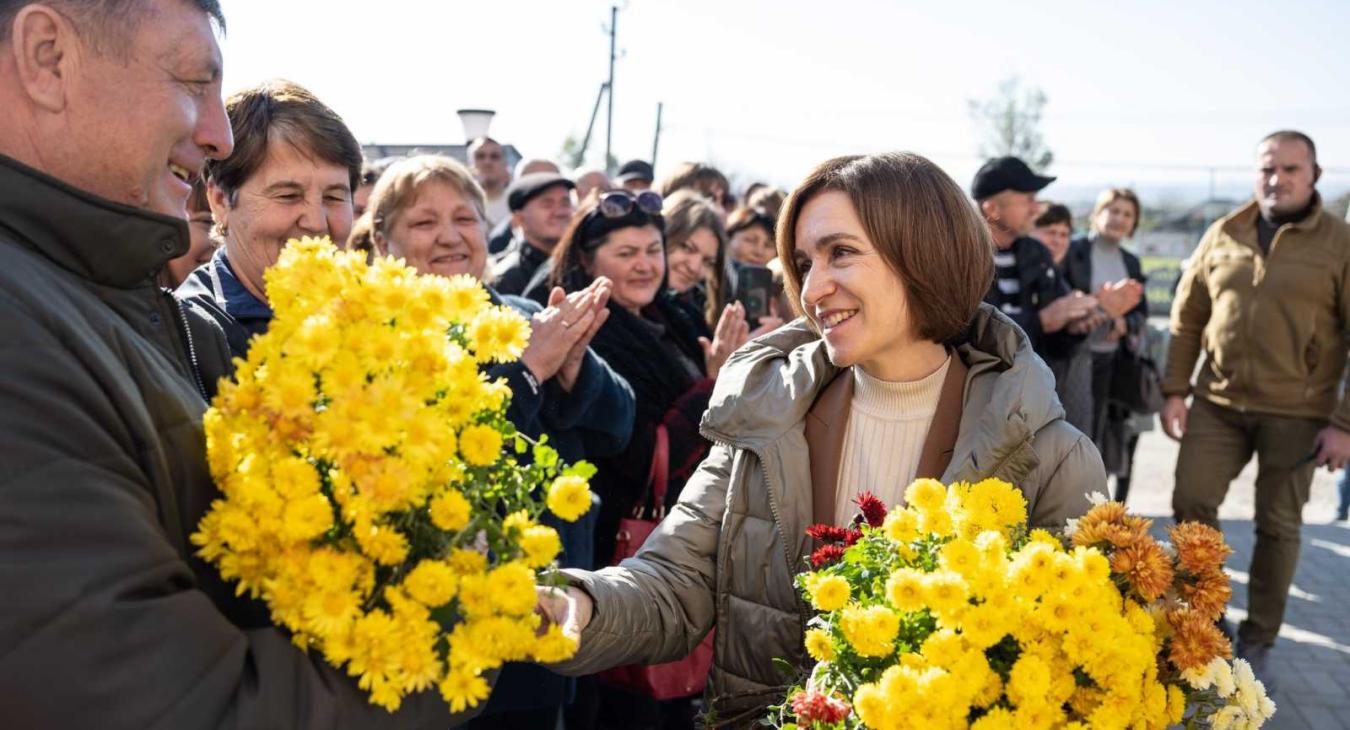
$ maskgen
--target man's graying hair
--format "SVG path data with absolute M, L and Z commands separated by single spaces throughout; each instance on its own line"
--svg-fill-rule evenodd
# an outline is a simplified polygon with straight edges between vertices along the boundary
M 0 0 L 0 43 L 8 42 L 14 19 L 20 10 L 27 5 L 41 4 L 51 8 L 65 17 L 74 25 L 82 40 L 98 52 L 120 57 L 126 55 L 127 47 L 137 26 L 155 11 L 148 0 L 47 0 L 35 3 L 30 0 Z M 225 30 L 225 19 L 218 0 L 176 0 L 194 6 L 211 17 L 221 32 Z

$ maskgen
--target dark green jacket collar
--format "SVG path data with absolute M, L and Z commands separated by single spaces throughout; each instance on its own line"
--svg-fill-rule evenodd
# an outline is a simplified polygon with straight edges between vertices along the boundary
M 186 253 L 189 246 L 189 232 L 185 221 L 135 208 L 98 197 L 0 154 L 0 233 L 7 234 L 19 244 L 35 251 L 77 276 L 98 284 L 126 288 L 145 285 L 171 259 Z

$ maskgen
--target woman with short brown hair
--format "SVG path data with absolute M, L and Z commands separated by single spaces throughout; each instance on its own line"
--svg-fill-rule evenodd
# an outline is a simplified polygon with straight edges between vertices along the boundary
M 959 186 L 931 162 L 915 154 L 896 153 L 834 159 L 821 164 L 794 192 L 783 210 L 777 237 L 788 289 L 804 318 L 738 349 L 722 368 L 701 429 L 715 447 L 685 486 L 680 500 L 635 558 L 597 572 L 568 571 L 570 589 L 540 601 L 546 615 L 580 635 L 580 652 L 559 671 L 585 673 L 616 665 L 668 661 L 687 654 L 715 624 L 717 630 L 706 698 L 719 725 L 751 726 L 786 689 L 775 659 L 805 665 L 802 635 L 811 613 L 792 583 L 812 545 L 804 530 L 814 522 L 841 524 L 853 518 L 852 500 L 867 489 L 893 506 L 916 476 L 972 483 L 994 476 L 1017 485 L 1026 496 L 1031 525 L 1059 529 L 1089 508 L 1088 493 L 1103 490 L 1106 476 L 1089 439 L 1063 421 L 1051 374 L 1013 321 L 981 301 L 992 277 L 992 245 L 988 231 Z

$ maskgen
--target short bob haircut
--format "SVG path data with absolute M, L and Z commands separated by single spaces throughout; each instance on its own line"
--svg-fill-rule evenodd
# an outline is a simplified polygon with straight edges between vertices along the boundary
M 714 327 L 723 307 L 727 302 L 731 287 L 727 258 L 728 236 L 720 217 L 718 205 L 711 199 L 692 189 L 682 189 L 665 198 L 662 211 L 666 227 L 665 241 L 667 252 L 673 246 L 683 245 L 698 229 L 707 228 L 719 242 L 713 271 L 708 272 L 706 295 L 705 317 L 710 327 Z
M 431 180 L 442 182 L 455 189 L 471 202 L 480 220 L 485 222 L 485 193 L 467 168 L 456 160 L 443 155 L 428 154 L 409 157 L 392 163 L 379 177 L 371 193 L 366 211 L 370 218 L 371 234 L 386 235 L 399 214 L 414 203 L 421 185 Z
M 1142 218 L 1142 210 L 1140 202 L 1135 192 L 1128 188 L 1108 188 L 1100 193 L 1093 208 L 1089 222 L 1092 232 L 1098 232 L 1096 220 L 1099 213 L 1118 200 L 1125 200 L 1133 206 L 1135 214 L 1135 220 L 1129 234 L 1131 238 L 1137 230 Z
M 796 263 L 796 229 L 803 207 L 814 197 L 829 190 L 847 194 L 869 239 L 903 285 L 916 336 L 939 343 L 954 343 L 964 336 L 993 279 L 993 243 L 986 224 L 958 184 L 930 160 L 912 153 L 895 152 L 862 156 L 845 156 L 828 160 L 813 170 L 788 198 L 778 224 L 777 244 L 780 259 L 784 262 L 784 285 L 796 311 L 804 314 L 801 299 L 803 276 Z
M 360 183 L 363 161 L 361 147 L 339 115 L 298 84 L 284 80 L 271 80 L 233 94 L 224 102 L 235 142 L 234 151 L 225 160 L 207 160 L 206 179 L 224 193 L 233 206 L 237 192 L 266 162 L 270 145 L 274 142 L 284 142 L 317 160 L 348 168 L 350 191 L 355 191 Z

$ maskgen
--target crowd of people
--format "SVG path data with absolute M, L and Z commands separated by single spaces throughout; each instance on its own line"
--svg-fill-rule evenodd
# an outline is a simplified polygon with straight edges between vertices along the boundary
M 1139 196 L 1125 187 L 1102 190 L 1080 236 L 1070 208 L 1038 199 L 1054 181 L 1013 156 L 989 160 L 965 190 L 933 162 L 909 153 L 838 157 L 820 164 L 791 192 L 759 182 L 740 190 L 707 163 L 681 163 L 662 179 L 641 159 L 610 173 L 526 157 L 511 169 L 503 146 L 487 136 L 470 141 L 464 162 L 433 154 L 369 161 L 340 115 L 296 82 L 270 81 L 222 97 L 217 29 L 225 20 L 214 0 L 143 0 L 133 3 L 0 2 L 0 294 L 11 314 L 2 325 L 0 545 L 10 567 L 0 580 L 12 603 L 0 623 L 0 692 L 12 722 L 29 728 L 117 722 L 140 726 L 431 727 L 459 721 L 480 728 L 691 728 L 699 715 L 725 725 L 752 723 L 783 691 L 777 660 L 802 663 L 802 607 L 793 583 L 812 522 L 848 523 L 864 488 L 894 504 L 912 478 L 1007 479 L 1026 494 L 1031 525 L 1058 528 L 1087 509 L 1092 491 L 1126 501 L 1140 424 L 1160 412 L 1164 432 L 1181 441 L 1174 496 L 1176 517 L 1214 524 L 1228 484 L 1255 453 L 1259 466 L 1249 615 L 1236 632 L 1237 651 L 1264 675 L 1297 563 L 1301 514 L 1315 467 L 1342 468 L 1350 454 L 1350 404 L 1340 398 L 1350 320 L 1350 227 L 1322 211 L 1314 142 L 1300 132 L 1280 131 L 1260 140 L 1254 200 L 1213 225 L 1184 269 L 1167 333 L 1150 329 L 1141 260 L 1127 246 L 1143 219 Z M 206 467 L 200 418 L 218 382 L 272 320 L 264 276 L 289 238 L 323 235 L 372 257 L 397 257 L 424 275 L 470 275 L 532 323 L 520 361 L 489 367 L 512 391 L 508 416 L 523 434 L 546 437 L 565 460 L 595 463 L 593 508 L 577 523 L 557 522 L 570 589 L 541 600 L 541 612 L 580 636 L 580 654 L 560 666 L 506 665 L 484 709 L 454 717 L 432 693 L 389 715 L 371 708 L 354 684 L 290 644 L 258 605 L 240 597 L 193 553 L 187 537 L 216 493 Z M 660 701 L 598 675 L 613 666 L 680 660 L 716 629 L 704 692 Z M 665 519 L 641 551 L 620 537 L 620 520 L 632 515 Z

